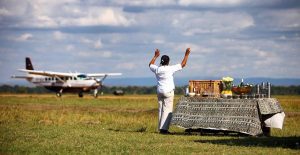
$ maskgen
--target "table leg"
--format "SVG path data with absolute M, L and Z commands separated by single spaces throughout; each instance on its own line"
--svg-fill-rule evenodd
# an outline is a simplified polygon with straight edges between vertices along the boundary
M 271 135 L 271 128 L 263 126 L 262 129 L 264 137 L 265 136 L 270 137 Z
M 265 120 L 273 116 L 271 115 L 262 115 L 262 127 L 263 135 L 269 137 L 271 136 L 271 128 L 270 127 L 266 127 L 265 123 L 264 122 Z

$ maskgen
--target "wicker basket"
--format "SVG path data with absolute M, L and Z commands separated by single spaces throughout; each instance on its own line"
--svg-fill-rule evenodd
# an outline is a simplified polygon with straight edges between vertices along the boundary
M 221 90 L 222 88 L 222 84 L 221 80 L 190 80 L 189 83 L 189 92 L 194 92 L 197 96 L 208 97 L 220 97 Z

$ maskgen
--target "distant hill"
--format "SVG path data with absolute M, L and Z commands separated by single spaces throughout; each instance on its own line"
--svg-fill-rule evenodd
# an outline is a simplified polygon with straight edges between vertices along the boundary
M 151 86 L 156 85 L 156 81 L 155 77 L 146 77 L 142 78 L 107 78 L 104 82 L 105 85 L 112 86 L 127 86 L 131 85 L 136 86 Z M 268 78 L 255 77 L 251 78 L 244 78 L 244 83 L 254 84 L 259 84 L 263 82 L 269 82 L 273 85 L 278 86 L 300 85 L 300 77 L 299 79 L 287 78 Z M 217 80 L 220 78 L 206 77 L 208 78 L 181 78 L 175 77 L 175 83 L 177 86 L 181 86 L 188 85 L 188 81 L 191 80 Z M 239 84 L 241 82 L 241 78 L 237 78 L 233 80 L 235 84 Z
M 111 86 L 152 86 L 156 85 L 156 80 L 154 76 L 152 77 L 131 78 L 123 78 L 109 77 L 104 81 L 104 85 Z M 295 85 L 299 86 L 300 84 L 300 78 L 268 78 L 256 77 L 253 77 L 249 78 L 244 78 L 244 83 L 255 84 L 253 85 L 263 82 L 269 82 L 273 85 L 278 86 L 288 86 Z M 191 80 L 218 80 L 221 78 L 211 77 L 193 77 L 189 78 L 175 77 L 175 82 L 176 86 L 183 86 L 188 85 L 188 81 Z M 35 86 L 25 80 L 17 79 L 19 80 L 9 80 L 9 82 L 1 83 L 0 84 L 1 85 L 5 84 L 9 85 L 13 85 L 28 86 L 30 87 Z M 234 84 L 239 84 L 241 80 L 241 78 L 235 78 L 234 80 Z

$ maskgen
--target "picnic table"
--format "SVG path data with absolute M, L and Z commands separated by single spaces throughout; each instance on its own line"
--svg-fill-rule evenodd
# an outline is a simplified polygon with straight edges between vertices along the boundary
M 282 108 L 280 104 L 276 98 L 266 98 L 244 99 L 233 99 L 215 98 L 193 97 L 181 97 L 177 105 L 175 110 L 171 121 L 171 125 L 176 125 L 183 128 L 188 129 L 202 129 L 217 130 L 230 131 L 242 133 L 254 136 L 261 135 L 270 135 L 270 128 L 282 128 L 285 115 Z

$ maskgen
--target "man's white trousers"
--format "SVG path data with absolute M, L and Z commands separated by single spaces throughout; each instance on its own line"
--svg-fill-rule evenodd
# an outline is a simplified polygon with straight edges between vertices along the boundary
M 159 130 L 163 129 L 164 130 L 168 130 L 169 128 L 170 122 L 171 122 L 173 107 L 174 91 L 170 91 L 172 92 L 164 93 L 159 93 L 157 94 L 158 98 L 159 113 L 158 122 L 158 128 Z

